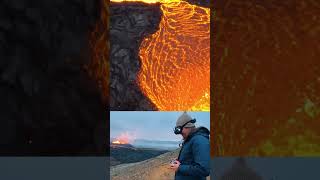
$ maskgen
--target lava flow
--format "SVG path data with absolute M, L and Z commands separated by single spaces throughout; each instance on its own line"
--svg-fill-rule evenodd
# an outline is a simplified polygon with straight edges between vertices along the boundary
M 127 132 L 123 133 L 122 133 L 116 138 L 114 138 L 116 139 L 112 141 L 112 144 L 129 144 L 129 143 L 134 141 L 135 137 L 135 135 L 134 134 L 130 134 Z
M 112 144 L 129 144 L 127 142 L 123 142 L 118 140 L 117 141 L 113 141 Z
M 196 110 L 209 111 L 210 107 L 210 9 L 190 4 L 188 2 L 181 0 L 142 0 L 142 2 L 152 3 L 161 2 L 161 9 L 163 13 L 162 18 L 160 22 L 158 31 L 144 39 L 140 45 L 139 54 L 141 61 L 141 68 L 138 75 L 138 83 L 143 93 L 156 105 L 159 110 Z M 112 0 L 112 2 L 118 2 L 122 0 Z

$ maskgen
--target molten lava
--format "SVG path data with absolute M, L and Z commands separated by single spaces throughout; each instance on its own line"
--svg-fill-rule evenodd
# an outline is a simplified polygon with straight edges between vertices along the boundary
M 116 138 L 116 139 L 112 141 L 112 144 L 129 144 L 129 143 L 134 141 L 135 137 L 135 135 L 131 133 L 130 135 L 128 132 L 126 132 L 121 134 Z
M 112 144 L 129 144 L 124 142 L 123 142 L 116 140 L 118 141 L 113 141 Z
M 188 2 L 180 0 L 140 0 L 140 2 L 151 3 L 161 3 L 161 8 L 163 15 L 157 32 L 148 37 L 143 40 L 140 46 L 139 54 L 141 61 L 141 68 L 138 75 L 138 83 L 143 93 L 156 105 L 159 110 L 202 110 L 209 111 L 210 107 L 210 9 L 190 4 Z M 123 0 L 112 0 L 112 2 L 123 2 Z

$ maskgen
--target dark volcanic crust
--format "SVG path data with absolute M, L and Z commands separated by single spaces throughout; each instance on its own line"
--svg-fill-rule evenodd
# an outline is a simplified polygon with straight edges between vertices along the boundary
M 157 30 L 159 24 L 161 19 L 161 15 L 160 4 L 130 3 L 111 3 L 110 10 L 110 89 L 110 104 L 111 110 L 156 110 L 156 108 L 148 98 L 143 95 L 139 87 L 136 83 L 137 74 L 140 68 L 140 62 L 138 54 L 140 44 L 144 37 L 153 33 Z
M 110 155 L 111 158 L 117 161 L 113 161 L 112 166 L 115 165 L 126 163 L 131 163 L 143 161 L 160 155 L 169 151 L 165 150 L 148 149 L 138 148 L 130 148 L 122 146 L 111 146 Z
M 199 6 L 205 7 L 209 8 L 210 6 L 210 0 L 185 0 L 191 4 L 193 4 Z

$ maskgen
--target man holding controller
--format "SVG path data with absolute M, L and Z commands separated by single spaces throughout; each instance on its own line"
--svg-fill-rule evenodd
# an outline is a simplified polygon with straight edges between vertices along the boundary
M 175 134 L 181 134 L 183 138 L 182 148 L 181 149 L 178 157 L 176 160 L 172 160 L 169 168 L 175 171 L 175 180 L 205 180 L 208 175 L 209 177 L 210 171 L 210 150 L 209 135 L 210 133 L 208 129 L 204 127 L 200 127 L 196 128 L 195 124 L 196 120 L 191 118 L 185 111 L 178 119 L 174 131 Z

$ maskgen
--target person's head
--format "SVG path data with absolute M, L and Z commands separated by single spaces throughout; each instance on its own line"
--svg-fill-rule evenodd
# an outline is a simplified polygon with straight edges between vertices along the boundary
M 195 124 L 196 120 L 192 118 L 185 112 L 177 119 L 176 124 L 175 131 L 174 129 L 175 134 L 181 134 L 183 137 L 183 139 L 186 139 L 191 132 L 192 132 L 195 127 Z

